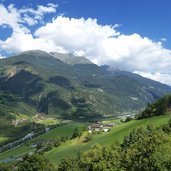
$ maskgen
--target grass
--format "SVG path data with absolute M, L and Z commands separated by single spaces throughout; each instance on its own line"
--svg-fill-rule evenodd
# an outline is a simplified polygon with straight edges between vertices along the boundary
M 102 120 L 103 124 L 114 123 L 120 124 L 121 123 L 121 119 L 119 118 L 115 119 L 117 118 L 113 119 L 105 119 L 103 122 Z
M 36 149 L 31 147 L 32 144 L 47 140 L 52 140 L 57 138 L 61 136 L 68 136 L 69 139 L 72 135 L 75 128 L 79 128 L 77 129 L 82 130 L 85 126 L 85 124 L 77 123 L 74 124 L 66 125 L 60 127 L 54 128 L 56 129 L 50 130 L 50 131 L 35 138 L 34 139 L 27 142 L 28 145 L 23 145 L 19 147 L 12 149 L 3 153 L 0 153 L 0 160 L 2 160 L 12 157 L 10 156 L 16 157 L 21 156 L 26 153 L 28 153 L 35 150 Z
M 60 161 L 61 159 L 66 158 L 74 158 L 81 152 L 85 151 L 95 144 L 97 143 L 100 144 L 104 146 L 112 144 L 115 141 L 117 141 L 121 143 L 123 142 L 124 136 L 128 135 L 134 127 L 135 128 L 141 127 L 145 127 L 148 125 L 153 125 L 156 127 L 157 127 L 163 124 L 166 124 L 170 118 L 171 117 L 167 115 L 163 115 L 163 116 L 154 117 L 146 119 L 140 120 L 133 120 L 129 122 L 122 124 L 118 125 L 118 126 L 113 128 L 110 132 L 98 134 L 93 136 L 93 138 L 90 142 L 86 143 L 73 143 L 73 141 L 69 141 L 67 142 L 63 145 L 59 147 L 55 148 L 54 148 L 50 151 L 45 153 L 44 155 L 51 160 L 51 161 L 55 163 Z
M 76 124 L 72 124 L 66 125 L 59 127 L 56 128 L 48 132 L 37 137 L 30 141 L 30 142 L 34 143 L 46 140 L 53 140 L 59 138 L 61 136 L 67 136 L 68 138 L 72 138 L 71 137 L 73 133 L 75 128 L 77 128 L 81 131 L 85 126 L 85 124 L 78 123 Z
M 50 125 L 59 123 L 59 120 L 58 120 L 54 118 L 46 118 L 48 119 L 41 120 L 36 123 L 40 123 L 46 125 Z
M 0 160 L 9 159 L 7 158 L 15 157 L 19 157 L 25 154 L 26 153 L 28 153 L 34 151 L 34 148 L 29 147 L 25 145 L 22 145 L 22 146 L 14 148 L 14 149 L 7 151 L 1 154 L 0 155 Z
M 0 142 L 4 142 L 5 141 L 9 139 L 6 137 L 0 137 Z
M 29 116 L 25 114 L 16 114 L 18 115 L 15 114 L 17 120 L 24 119 L 29 119 Z

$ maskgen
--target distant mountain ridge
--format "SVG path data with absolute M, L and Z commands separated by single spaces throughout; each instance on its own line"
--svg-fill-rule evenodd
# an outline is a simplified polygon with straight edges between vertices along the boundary
M 117 70 L 113 72 L 107 70 L 106 68 L 97 66 L 84 57 L 78 57 L 56 53 L 48 53 L 37 50 L 35 51 L 27 51 L 5 59 L 1 59 L 0 66 L 0 100 L 0 115 L 7 119 L 15 118 L 18 113 L 33 115 L 37 113 L 54 114 L 60 117 L 70 119 L 80 119 L 91 120 L 96 117 L 109 116 L 115 116 L 132 112 L 138 112 L 143 110 L 148 104 L 153 102 L 160 97 L 171 92 L 171 87 L 149 79 L 144 78 L 136 74 Z M 10 98 L 10 104 L 6 105 L 6 101 Z
M 169 91 L 170 91 L 171 86 L 170 88 L 170 86 L 159 82 L 154 80 L 152 80 L 148 78 L 146 78 L 142 76 L 128 71 L 120 70 L 120 69 L 116 67 L 112 67 L 108 65 L 104 65 L 100 66 L 101 68 L 110 72 L 115 76 L 126 76 L 128 77 L 136 80 L 139 81 L 144 84 L 148 84 L 153 87 L 153 86 L 156 87 L 157 87 L 163 91 L 167 93 Z

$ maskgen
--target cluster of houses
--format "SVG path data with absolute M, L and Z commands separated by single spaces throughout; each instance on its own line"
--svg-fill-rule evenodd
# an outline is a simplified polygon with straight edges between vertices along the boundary
M 104 124 L 100 122 L 96 122 L 98 123 L 95 123 L 91 125 L 88 127 L 88 131 L 89 133 L 98 132 L 109 132 L 111 128 L 116 126 L 118 124 L 114 123 L 108 123 Z
M 16 126 L 20 124 L 22 124 L 28 121 L 28 119 L 24 118 L 22 119 L 16 120 L 12 120 L 11 123 L 12 125 Z
M 15 126 L 28 122 L 30 119 L 28 118 L 24 118 L 20 119 L 12 120 L 11 124 Z M 33 117 L 32 118 L 33 121 L 36 122 L 40 121 L 41 120 L 46 120 L 48 117 L 41 114 L 38 114 Z
M 33 118 L 32 116 L 33 121 L 37 122 L 41 120 L 46 120 L 48 117 L 40 113 L 36 114 Z

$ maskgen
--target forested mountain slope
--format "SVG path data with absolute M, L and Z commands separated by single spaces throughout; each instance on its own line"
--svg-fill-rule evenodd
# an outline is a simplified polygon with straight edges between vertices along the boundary
M 71 62 L 69 56 L 65 57 L 65 59 L 60 59 L 65 55 L 54 53 L 50 54 L 42 51 L 36 50 L 38 51 L 27 51 L 5 59 L 0 59 L 0 110 L 2 117 L 8 119 L 15 118 L 15 114 L 20 113 L 30 115 L 38 113 L 53 114 L 63 118 L 78 119 L 88 119 L 90 120 L 95 117 L 100 117 L 106 115 L 119 115 L 125 113 L 133 112 L 142 110 L 148 104 L 160 97 L 171 92 L 171 88 L 169 86 L 144 78 L 143 81 L 124 73 L 115 74 L 90 62 L 88 59 L 81 57 L 81 60 L 73 56 Z

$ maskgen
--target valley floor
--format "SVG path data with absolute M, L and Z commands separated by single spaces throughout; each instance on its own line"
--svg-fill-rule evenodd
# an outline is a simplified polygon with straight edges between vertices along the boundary
M 161 115 L 163 116 L 158 116 L 146 119 L 138 120 L 133 120 L 129 122 L 125 123 L 123 123 L 111 129 L 110 132 L 104 133 L 104 132 L 93 134 L 92 139 L 88 142 L 87 143 L 83 142 L 83 139 L 87 131 L 84 131 L 81 137 L 78 137 L 74 139 L 66 141 L 66 142 L 61 144 L 59 147 L 55 147 L 51 150 L 47 152 L 43 154 L 48 158 L 54 163 L 58 163 L 61 159 L 66 158 L 75 158 L 80 152 L 84 152 L 92 146 L 97 143 L 102 145 L 103 146 L 109 145 L 113 143 L 115 141 L 119 141 L 117 142 L 122 143 L 124 136 L 128 135 L 131 131 L 132 129 L 140 127 L 145 127 L 148 125 L 153 125 L 157 127 L 168 122 L 171 116 L 169 115 Z M 0 159 L 1 161 L 7 159 L 19 158 L 25 154 L 26 153 L 32 153 L 35 151 L 35 147 L 31 146 L 36 143 L 48 140 L 53 140 L 61 136 L 66 136 L 70 139 L 72 135 L 75 128 L 77 128 L 81 131 L 86 129 L 88 125 L 87 123 L 74 123 L 68 125 L 62 126 L 54 129 L 45 134 L 43 134 L 37 137 L 26 143 L 26 144 L 11 150 L 5 152 L 0 154 Z

